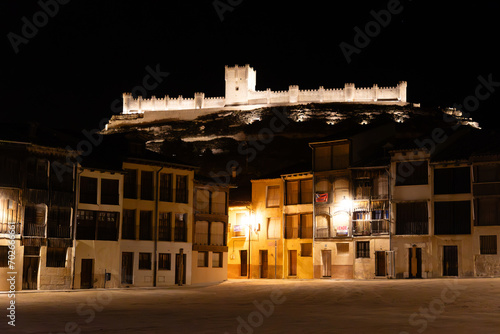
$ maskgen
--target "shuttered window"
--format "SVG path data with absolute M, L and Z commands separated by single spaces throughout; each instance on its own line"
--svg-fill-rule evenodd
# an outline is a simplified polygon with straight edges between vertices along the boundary
M 471 208 L 470 201 L 455 201 L 451 202 L 434 202 L 434 234 L 438 235 L 451 234 L 471 234 Z

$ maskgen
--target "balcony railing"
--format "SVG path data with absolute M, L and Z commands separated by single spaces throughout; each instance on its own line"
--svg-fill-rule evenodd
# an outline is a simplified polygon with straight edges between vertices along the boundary
M 59 225 L 55 226 L 50 226 L 49 224 L 48 229 L 48 237 L 51 238 L 71 238 L 71 230 L 70 226 L 63 226 Z
M 330 229 L 328 228 L 317 228 L 316 231 L 316 237 L 319 238 L 330 238 Z
M 379 234 L 389 234 L 390 230 L 390 225 L 388 220 L 374 220 L 376 221 L 372 221 L 371 225 L 372 231 L 372 235 Z
M 14 226 L 13 230 L 15 234 L 20 234 L 21 228 L 21 224 L 19 223 L 0 223 L 0 233 L 10 233 L 11 229 L 12 231 L 12 226 Z
M 45 237 L 45 231 L 46 225 L 44 224 L 29 224 L 29 223 L 24 225 L 24 235 L 27 236 Z
M 364 220 L 360 221 L 353 221 L 353 236 L 367 236 L 372 235 L 389 234 L 389 221 L 385 220 Z

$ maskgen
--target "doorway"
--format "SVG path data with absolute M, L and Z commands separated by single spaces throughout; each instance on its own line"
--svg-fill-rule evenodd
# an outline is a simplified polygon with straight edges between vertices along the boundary
M 39 256 L 26 256 L 25 254 L 23 265 L 23 277 L 22 290 L 37 290 L 37 280 L 39 265 Z
M 376 251 L 375 254 L 375 258 L 376 264 L 375 262 L 376 271 L 375 275 L 378 276 L 386 276 L 386 252 L 384 251 Z
M 331 277 L 331 262 L 332 264 L 331 257 L 331 250 L 322 250 L 321 255 L 322 253 L 322 277 Z
M 409 249 L 409 278 L 422 278 L 422 248 L 413 247 Z
M 247 261 L 248 257 L 247 254 L 247 250 L 240 250 L 240 276 L 248 276 L 248 269 L 247 271 L 248 266 Z
M 296 276 L 297 274 L 297 250 L 289 250 L 289 276 Z
M 458 276 L 458 246 L 454 245 L 456 246 L 443 246 L 443 276 Z
M 133 284 L 133 252 L 123 252 L 122 255 L 122 264 L 121 283 L 124 284 Z
M 261 250 L 259 251 L 260 263 L 260 278 L 267 278 L 268 276 L 268 251 L 266 250 Z
M 181 254 L 176 254 L 175 276 L 175 284 L 178 284 L 179 282 L 179 271 L 181 263 Z M 183 272 L 182 283 L 185 284 L 186 284 L 186 275 L 187 267 L 186 254 L 182 254 L 182 266 Z
M 80 288 L 83 289 L 89 289 L 93 287 L 93 259 L 82 259 L 81 262 L 81 277 Z

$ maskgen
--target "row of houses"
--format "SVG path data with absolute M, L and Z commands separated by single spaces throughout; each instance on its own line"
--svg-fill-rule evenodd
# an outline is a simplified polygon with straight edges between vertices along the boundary
M 390 128 L 381 127 L 378 131 L 330 141 L 311 143 L 312 155 L 312 171 L 286 173 L 252 181 L 252 199 L 248 202 L 231 205 L 229 209 L 228 274 L 229 278 L 297 278 L 301 279 L 324 278 L 353 279 L 392 278 L 479 277 L 500 276 L 500 256 L 498 245 L 500 230 L 500 156 L 494 142 L 479 142 L 479 136 L 465 135 L 458 140 L 452 139 L 438 150 L 412 144 L 383 146 L 381 142 L 391 134 Z M 489 145 L 493 150 L 484 149 Z
M 86 158 L 84 152 L 28 140 L 0 140 L 0 276 L 15 277 L 16 290 L 90 288 L 149 287 L 224 281 L 229 278 L 337 278 L 341 279 L 463 277 L 500 276 L 500 255 L 498 249 L 498 237 L 500 233 L 500 156 L 493 141 L 479 142 L 481 136 L 466 135 L 450 140 L 439 149 L 396 143 L 391 124 L 357 134 L 309 144 L 312 154 L 312 168 L 300 167 L 251 180 L 251 198 L 241 201 L 229 197 L 233 185 L 215 183 L 198 175 L 197 168 L 145 150 L 143 141 L 121 136 L 106 135 L 106 143 Z M 3 280 L 0 290 L 10 290 L 12 281 Z
M 91 159 L 81 159 L 83 153 L 53 146 L 42 145 L 27 141 L 12 141 L 2 140 L 0 146 L 0 277 L 15 277 L 15 290 L 44 290 L 84 288 L 149 287 L 222 281 L 227 279 L 227 229 L 228 223 L 227 206 L 229 189 L 227 185 L 215 185 L 195 179 L 195 167 L 168 160 L 144 149 L 134 141 L 123 151 L 119 144 L 99 153 L 94 152 Z M 0 286 L 1 291 L 10 290 L 12 281 L 2 280 Z

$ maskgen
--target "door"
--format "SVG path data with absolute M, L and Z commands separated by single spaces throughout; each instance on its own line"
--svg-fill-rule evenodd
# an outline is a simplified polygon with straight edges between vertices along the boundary
M 93 287 L 93 259 L 82 259 L 81 264 L 81 277 L 80 288 L 83 289 L 88 289 Z
M 179 282 L 179 271 L 181 263 L 181 255 L 176 253 L 175 277 L 175 284 L 178 284 Z M 181 282 L 184 284 L 186 284 L 186 272 L 187 267 L 186 254 L 183 254 L 182 259 L 182 267 L 183 273 L 182 277 L 183 281 Z
M 297 250 L 289 250 L 289 276 L 296 276 L 297 274 Z
M 331 277 L 331 250 L 322 250 L 322 277 Z
M 376 276 L 386 276 L 386 252 L 384 251 L 377 251 L 375 252 L 376 270 Z
M 458 246 L 443 246 L 443 276 L 458 276 Z
M 268 251 L 266 250 L 261 250 L 259 251 L 260 255 L 260 278 L 267 278 L 268 276 Z
M 421 278 L 422 276 L 421 270 L 422 264 L 422 255 L 421 248 L 413 247 L 409 249 L 409 278 Z
M 23 266 L 23 279 L 22 290 L 37 290 L 37 280 L 39 264 L 39 256 L 28 256 L 30 257 L 25 256 Z
M 122 264 L 121 283 L 124 284 L 133 284 L 133 252 L 123 252 L 122 255 Z
M 247 261 L 247 250 L 240 250 L 240 276 L 248 276 L 248 272 L 247 270 L 248 266 Z

